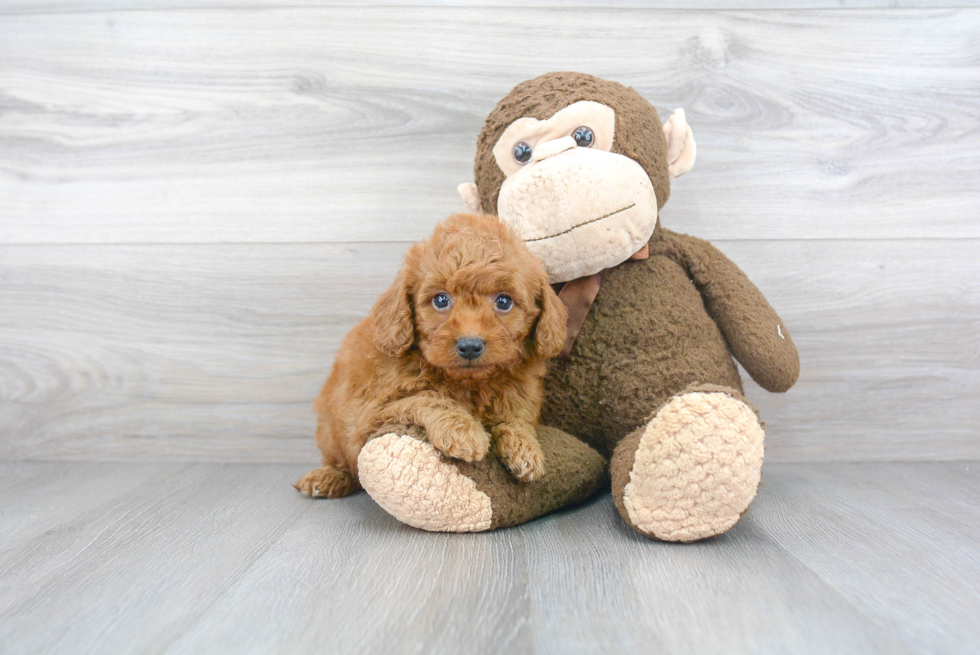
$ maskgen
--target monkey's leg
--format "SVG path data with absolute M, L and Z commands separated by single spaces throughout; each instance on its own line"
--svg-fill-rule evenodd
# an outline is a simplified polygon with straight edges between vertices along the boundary
M 590 447 L 566 433 L 547 427 L 538 427 L 537 438 L 545 457 L 545 473 L 540 479 L 528 483 L 517 480 L 507 469 L 493 450 L 481 461 L 469 463 L 444 457 L 427 441 L 419 427 L 388 426 L 364 446 L 358 460 L 359 480 L 371 497 L 387 512 L 404 523 L 423 530 L 449 532 L 477 532 L 520 524 L 568 505 L 582 501 L 608 483 L 607 461 Z
M 611 464 L 613 497 L 619 512 L 629 524 L 644 535 L 660 540 L 690 542 L 724 533 L 740 519 L 755 496 L 760 482 L 763 459 L 764 433 L 756 411 L 739 392 L 727 387 L 701 385 L 691 387 L 667 400 L 647 423 L 629 435 L 616 447 Z

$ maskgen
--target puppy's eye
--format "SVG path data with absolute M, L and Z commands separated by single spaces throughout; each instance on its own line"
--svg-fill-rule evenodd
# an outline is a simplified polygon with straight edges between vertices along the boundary
M 588 127 L 582 126 L 577 128 L 573 131 L 572 136 L 576 143 L 580 147 L 591 147 L 594 141 L 594 132 Z
M 452 302 L 451 297 L 446 293 L 442 292 L 435 295 L 432 301 L 433 306 L 438 310 L 445 310 L 450 307 Z
M 524 142 L 520 142 L 514 146 L 513 155 L 515 159 L 519 164 L 523 165 L 530 161 L 532 153 L 532 149 L 530 145 Z
M 496 309 L 503 312 L 507 312 L 511 309 L 513 305 L 513 301 L 511 297 L 505 294 L 498 294 L 495 299 L 494 302 Z

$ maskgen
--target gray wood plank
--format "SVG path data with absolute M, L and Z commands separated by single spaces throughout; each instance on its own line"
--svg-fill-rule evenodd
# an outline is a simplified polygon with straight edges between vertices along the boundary
M 684 0 L 612 0 L 606 3 L 595 0 L 533 0 L 519 5 L 528 8 L 647 9 L 750 10 L 797 9 L 843 9 L 866 8 L 888 9 L 907 8 L 938 8 L 977 7 L 976 0 Z M 255 9 L 282 8 L 283 5 L 265 0 L 208 0 L 202 3 L 191 0 L 144 0 L 123 2 L 119 0 L 38 0 L 32 3 L 21 0 L 0 0 L 0 14 L 21 14 L 142 11 L 148 10 L 248 8 Z M 494 8 L 499 11 L 511 9 L 517 6 L 514 0 L 366 0 L 362 2 L 325 0 L 305 0 L 288 4 L 292 8 L 374 7 L 379 6 Z
M 310 403 L 325 378 L 341 337 L 357 322 L 392 279 L 406 244 L 166 246 L 0 246 L 0 405 L 0 459 L 227 461 L 316 462 Z M 786 322 L 802 354 L 800 383 L 786 395 L 770 395 L 749 383 L 748 393 L 768 425 L 767 455 L 771 461 L 938 460 L 980 458 L 977 353 L 980 349 L 980 267 L 977 241 L 775 241 L 716 242 L 759 285 Z
M 838 593 L 781 548 L 779 533 L 763 530 L 754 519 L 755 509 L 725 536 L 691 545 L 655 543 L 630 530 L 615 511 L 610 495 L 588 512 L 576 517 L 573 525 L 552 519 L 530 529 L 526 551 L 539 565 L 529 566 L 532 621 L 544 628 L 536 631 L 536 652 L 560 654 L 571 652 L 680 653 L 899 653 L 911 652 L 888 632 L 869 622 L 848 597 Z M 568 609 L 562 612 L 552 611 L 556 604 Z
M 515 83 L 551 69 L 580 69 L 630 84 L 655 102 L 662 113 L 684 105 L 699 141 L 699 166 L 678 181 L 664 217 L 710 239 L 980 237 L 980 191 L 974 181 L 980 165 L 980 10 L 704 11 L 405 7 L 284 9 L 108 12 L 6 16 L 0 24 L 0 144 L 0 243 L 372 241 L 418 239 L 448 210 L 461 208 L 454 185 L 470 178 L 475 137 L 487 112 Z
M 918 652 L 955 653 L 976 652 L 980 641 L 976 618 L 980 613 L 980 544 L 977 526 L 980 486 L 976 462 L 959 464 L 897 464 L 772 467 L 763 477 L 768 489 L 753 510 L 753 517 L 769 533 L 779 533 L 779 544 L 852 603 L 856 609 Z M 946 503 L 952 501 L 960 514 L 950 517 Z M 929 495 L 919 496 L 925 488 Z
M 482 535 L 458 535 L 421 532 L 398 523 L 363 494 L 337 501 L 300 500 L 312 508 L 300 517 L 269 552 L 248 571 L 167 653 L 194 653 L 209 652 L 264 653 L 284 649 L 293 652 L 366 653 L 476 653 L 529 652 L 532 624 L 528 613 L 527 563 L 521 552 L 519 535 L 511 530 Z M 258 604 L 248 599 L 265 598 Z
M 305 513 L 282 538 L 169 653 L 195 653 L 221 650 L 261 653 L 285 646 L 293 651 L 429 653 L 486 652 L 574 653 L 579 652 L 665 653 L 770 652 L 907 652 L 888 634 L 868 625 L 863 617 L 761 531 L 748 526 L 720 540 L 684 547 L 657 543 L 635 536 L 619 521 L 608 495 L 585 506 L 514 529 L 483 535 L 432 535 L 394 525 L 375 508 L 362 507 L 376 525 L 364 518 L 355 537 L 329 528 L 314 512 Z M 372 630 L 364 630 L 363 616 L 372 616 Z M 250 600 L 261 597 L 273 599 L 260 607 Z
M 106 462 L 74 463 L 54 462 L 36 463 L 0 464 L 0 552 L 12 547 L 28 538 L 59 527 L 79 515 L 129 493 L 143 484 L 158 485 L 176 474 L 183 466 L 178 464 L 169 465 L 136 463 L 125 466 Z
M 977 463 L 767 465 L 762 489 L 748 516 L 726 536 L 692 545 L 658 543 L 635 535 L 617 516 L 608 495 L 514 529 L 474 535 L 433 534 L 409 529 L 383 512 L 363 493 L 338 501 L 308 499 L 288 486 L 301 467 L 216 464 L 157 468 L 169 481 L 155 480 L 90 509 L 69 496 L 60 499 L 66 510 L 76 504 L 79 514 L 0 553 L 0 634 L 5 652 L 86 653 L 123 652 L 160 653 L 242 652 L 531 653 L 880 653 L 971 652 L 980 638 L 974 619 L 980 608 L 976 539 L 980 488 Z M 127 479 L 131 465 L 117 462 L 105 469 L 108 479 Z M 41 491 L 45 476 L 23 479 L 23 489 Z M 956 512 L 930 511 L 943 498 Z M 1 475 L 21 465 L 0 464 Z
M 9 248 L 0 257 L 2 272 L 0 331 L 0 434 L 6 449 L 1 457 L 20 459 L 120 459 L 316 461 L 311 402 L 329 371 L 333 353 L 345 333 L 365 315 L 379 293 L 390 284 L 407 244 L 373 246 L 214 246 Z
M 802 369 L 799 383 L 786 394 L 767 394 L 742 371 L 748 397 L 760 410 L 767 427 L 767 456 L 782 461 L 936 460 L 980 459 L 980 405 L 960 390 L 980 389 L 977 355 L 980 350 L 980 260 L 977 242 L 819 242 L 802 242 L 791 248 L 772 240 L 760 248 L 744 249 L 740 243 L 718 244 L 758 284 L 789 327 L 800 352 Z
M 63 521 L 59 526 L 0 553 L 0 640 L 6 653 L 59 652 L 84 653 L 161 652 L 223 593 L 228 584 L 251 566 L 278 538 L 284 529 L 309 508 L 288 484 L 301 471 L 295 466 L 191 466 L 160 479 L 149 476 L 144 484 L 115 499 Z M 115 468 L 122 472 L 129 464 L 119 464 Z

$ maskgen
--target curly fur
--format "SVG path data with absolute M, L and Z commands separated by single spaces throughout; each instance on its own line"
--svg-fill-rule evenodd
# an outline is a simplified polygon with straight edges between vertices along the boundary
M 492 444 L 513 475 L 526 482 L 539 478 L 544 472 L 543 456 L 535 435 L 542 400 L 547 358 L 557 356 L 565 342 L 566 311 L 550 286 L 542 265 L 510 230 L 493 216 L 456 214 L 438 226 L 429 240 L 412 245 L 394 284 L 379 298 L 369 315 L 347 335 L 336 356 L 333 369 L 314 404 L 318 417 L 317 443 L 323 455 L 323 466 L 303 476 L 294 487 L 313 496 L 341 497 L 360 489 L 357 474 L 357 457 L 367 440 L 386 424 L 419 425 L 432 445 L 449 457 L 470 461 L 482 460 Z M 486 345 L 482 356 L 470 362 L 455 351 L 460 337 L 480 337 Z M 436 310 L 431 300 L 441 292 L 453 298 L 449 310 Z M 513 298 L 513 307 L 504 313 L 495 307 L 494 300 L 502 292 Z

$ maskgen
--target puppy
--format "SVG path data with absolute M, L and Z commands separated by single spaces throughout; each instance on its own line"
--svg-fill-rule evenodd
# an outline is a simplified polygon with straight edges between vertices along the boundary
M 431 445 L 447 456 L 471 462 L 484 458 L 491 445 L 513 475 L 526 483 L 538 479 L 544 472 L 543 454 L 536 438 L 547 358 L 559 355 L 566 339 L 566 311 L 549 284 L 541 263 L 506 226 L 493 216 L 455 214 L 437 227 L 429 240 L 411 246 L 395 282 L 378 300 L 370 314 L 346 336 L 336 356 L 332 370 L 314 405 L 318 418 L 316 437 L 324 465 L 303 476 L 293 486 L 310 495 L 337 498 L 361 489 L 357 473 L 357 456 L 367 440 L 386 424 L 412 424 L 423 428 Z

